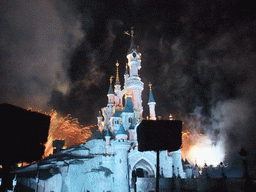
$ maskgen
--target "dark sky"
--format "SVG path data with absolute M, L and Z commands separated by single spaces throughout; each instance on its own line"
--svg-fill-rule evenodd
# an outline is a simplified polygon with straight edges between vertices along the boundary
M 171 113 L 180 118 L 188 119 L 192 116 L 198 121 L 203 131 L 216 136 L 217 140 L 224 137 L 227 151 L 227 158 L 236 159 L 238 150 L 243 146 L 248 150 L 251 161 L 255 163 L 256 125 L 256 91 L 255 87 L 256 79 L 256 13 L 254 9 L 254 1 L 248 1 L 228 0 L 224 1 L 210 0 L 198 1 L 194 0 L 164 1 L 137 0 L 131 1 L 114 0 L 110 1 L 92 0 L 85 1 L 45 0 L 41 1 L 29 0 L 6 0 L 0 2 L 0 79 L 1 83 L 0 90 L 1 103 L 6 102 L 25 108 L 30 107 L 44 110 L 55 109 L 64 115 L 69 114 L 78 118 L 81 123 L 85 125 L 96 124 L 96 117 L 99 110 L 107 104 L 107 95 L 110 75 L 115 75 L 115 61 L 119 60 L 121 83 L 125 67 L 126 55 L 130 42 L 130 37 L 122 34 L 133 26 L 135 30 L 135 43 L 139 45 L 142 56 L 142 68 L 139 72 L 145 87 L 143 94 L 144 118 L 148 113 L 147 101 L 148 97 L 148 82 L 153 83 L 153 93 L 157 104 L 156 113 L 166 119 Z

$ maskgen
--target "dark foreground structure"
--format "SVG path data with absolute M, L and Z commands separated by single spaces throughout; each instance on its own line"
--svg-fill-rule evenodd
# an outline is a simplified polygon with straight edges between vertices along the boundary
M 1 149 L 0 154 L 0 164 L 3 167 L 2 172 L 2 180 L 1 191 L 6 190 L 7 186 L 10 185 L 8 177 L 12 166 L 17 163 L 22 162 L 29 162 L 37 161 L 41 159 L 45 149 L 44 145 L 47 140 L 50 123 L 50 117 L 46 115 L 39 113 L 26 110 L 16 106 L 9 104 L 5 103 L 0 105 L 0 123 L 1 127 L 0 142 Z

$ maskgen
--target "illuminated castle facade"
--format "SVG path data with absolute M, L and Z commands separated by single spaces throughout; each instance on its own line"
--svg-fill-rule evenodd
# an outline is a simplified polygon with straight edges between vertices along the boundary
M 109 180 L 106 184 L 101 178 L 97 181 L 101 183 L 98 189 L 87 189 L 90 191 L 106 191 L 125 192 L 134 191 L 134 180 L 135 175 L 146 178 L 156 178 L 156 154 L 154 151 L 146 152 L 139 152 L 137 145 L 137 134 L 136 130 L 143 117 L 142 96 L 142 92 L 144 88 L 144 84 L 139 76 L 139 71 L 141 68 L 141 53 L 138 52 L 134 43 L 133 34 L 131 34 L 131 44 L 127 56 L 128 62 L 124 76 L 124 84 L 123 89 L 121 88 L 118 71 L 119 63 L 116 63 L 117 70 L 116 75 L 116 79 L 114 84 L 111 76 L 109 90 L 107 95 L 108 99 L 108 103 L 106 107 L 102 108 L 97 118 L 98 120 L 98 132 L 97 134 L 102 133 L 103 139 L 96 136 L 85 144 L 86 147 L 90 149 L 90 153 L 95 154 L 99 154 L 103 152 L 105 155 L 99 157 L 102 167 L 109 169 L 113 173 L 109 178 Z M 185 178 L 186 174 L 183 170 L 181 159 L 181 151 L 179 150 L 169 153 L 165 151 L 160 152 L 160 173 L 161 177 L 170 178 L 174 176 L 178 177 Z M 156 105 L 151 88 L 152 84 L 149 84 L 150 91 L 148 100 L 149 112 L 149 120 L 156 120 L 155 105 Z M 107 186 L 106 188 L 101 186 Z
M 101 112 L 97 118 L 98 122 L 98 129 L 85 144 L 84 144 L 65 150 L 43 160 L 46 165 L 52 164 L 57 165 L 59 172 L 45 180 L 39 178 L 38 191 L 53 191 L 70 192 L 74 191 L 107 192 L 134 192 L 136 177 L 138 177 L 137 183 L 137 187 L 145 192 L 154 190 L 155 186 L 151 181 L 155 181 L 156 173 L 156 152 L 152 151 L 142 152 L 138 152 L 136 130 L 143 117 L 142 96 L 142 92 L 144 88 L 144 84 L 139 76 L 139 71 L 141 68 L 141 59 L 142 55 L 137 50 L 133 38 L 133 32 L 131 32 L 131 44 L 127 56 L 128 62 L 124 76 L 124 81 L 123 90 L 120 84 L 118 68 L 120 63 L 116 63 L 117 71 L 114 86 L 112 76 L 110 79 L 110 86 L 107 94 L 108 100 L 107 106 L 101 109 Z M 165 151 L 160 151 L 160 176 L 163 178 L 169 178 L 176 177 L 185 178 L 186 174 L 183 170 L 181 158 L 181 150 L 171 152 Z M 153 96 L 151 85 L 149 85 L 150 90 L 148 102 L 149 110 L 149 120 L 156 120 L 155 107 L 156 103 Z M 191 177 L 189 171 L 186 176 Z M 147 178 L 141 181 L 140 178 Z

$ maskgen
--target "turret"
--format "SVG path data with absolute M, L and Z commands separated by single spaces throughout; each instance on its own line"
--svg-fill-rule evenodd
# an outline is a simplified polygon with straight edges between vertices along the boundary
M 129 76 L 128 73 L 128 64 L 126 62 L 126 68 L 124 76 L 124 87 L 126 87 L 126 83 Z
M 123 126 L 123 124 L 121 124 L 119 128 L 119 129 L 116 134 L 116 139 L 118 140 L 122 140 L 120 139 L 124 140 L 127 140 L 128 137 L 126 132 Z
M 105 130 L 111 127 L 110 122 L 110 120 L 113 114 L 115 107 L 115 103 L 114 105 L 115 99 L 115 95 L 113 91 L 112 84 L 112 78 L 113 78 L 111 75 L 110 80 L 110 85 L 109 90 L 107 95 L 108 99 L 108 102 L 107 107 L 102 108 L 102 114 L 104 118 L 104 125 L 103 129 Z
M 149 99 L 148 103 L 149 107 L 150 118 L 148 119 L 152 120 L 156 120 L 155 107 L 156 103 L 153 96 L 152 89 L 152 85 L 153 84 L 149 83 L 150 92 L 149 95 Z
M 106 145 L 110 145 L 110 139 L 111 137 L 108 129 L 107 132 L 105 136 L 106 144 Z
M 99 110 L 99 114 L 97 118 L 98 120 L 98 128 L 101 132 L 103 130 L 102 119 L 102 117 L 100 112 Z
M 125 107 L 121 115 L 121 117 L 123 121 L 123 125 L 126 131 L 130 126 L 131 126 L 134 121 L 134 107 L 132 102 L 132 98 L 131 95 L 127 95 L 126 100 Z
M 115 169 L 114 187 L 114 191 L 117 192 L 129 192 L 129 188 L 128 169 L 128 151 L 130 147 L 130 145 L 128 141 L 127 140 L 127 135 L 122 124 L 121 124 L 119 129 L 117 133 L 116 134 L 116 139 L 114 143 L 115 157 L 115 165 L 114 163 Z
M 131 44 L 127 54 L 128 63 L 130 75 L 130 79 L 131 77 L 133 78 L 137 78 L 141 79 L 138 76 L 138 70 L 140 70 L 141 66 L 141 53 L 138 53 L 137 49 L 134 43 L 134 34 L 133 36 L 134 32 L 132 28 L 131 33 L 132 34 L 128 34 L 131 36 Z
M 189 160 L 185 159 L 184 164 L 184 168 L 186 173 L 186 177 L 188 178 L 192 178 L 192 167 L 188 161 Z
M 128 94 L 132 95 L 132 101 L 136 112 L 135 114 L 137 120 L 139 116 L 142 117 L 143 110 L 142 103 L 142 97 L 141 97 L 143 89 L 144 89 L 144 84 L 139 76 L 138 71 L 141 67 L 141 53 L 138 53 L 138 51 L 134 43 L 133 29 L 132 31 L 131 29 L 131 33 L 130 35 L 127 31 L 126 34 L 129 34 L 131 37 L 131 45 L 129 50 L 128 51 L 127 55 L 129 71 L 129 78 L 127 75 L 127 80 L 125 84 L 126 92 Z
M 199 177 L 200 174 L 199 173 L 200 170 L 197 164 L 197 162 L 195 159 L 195 163 L 193 171 L 192 169 L 192 174 L 194 177 L 195 178 Z
M 112 86 L 112 80 L 113 76 L 111 76 L 110 79 L 110 85 L 109 90 L 107 95 L 108 97 L 108 104 L 114 104 L 114 94 Z
M 179 177 L 183 178 L 185 177 L 183 173 L 183 169 L 181 159 L 181 151 L 180 149 L 176 151 L 172 151 L 171 154 L 171 155 L 173 159 L 173 167 L 174 165 L 173 169 L 175 170 L 173 170 L 176 177 Z

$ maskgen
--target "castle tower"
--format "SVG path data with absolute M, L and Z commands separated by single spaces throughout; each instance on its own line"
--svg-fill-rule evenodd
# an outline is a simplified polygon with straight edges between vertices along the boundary
M 131 95 L 127 95 L 126 100 L 125 107 L 121 115 L 122 120 L 123 122 L 123 126 L 126 131 L 130 126 L 131 126 L 134 121 L 134 107 L 132 102 L 132 98 Z
M 120 92 L 121 88 L 119 77 L 119 71 L 118 70 L 119 64 L 117 60 L 116 67 L 117 67 L 116 74 L 116 79 L 115 84 L 114 88 L 115 86 L 115 91 L 113 91 L 117 94 Z
M 99 114 L 97 118 L 98 122 L 98 128 L 101 132 L 103 130 L 102 119 L 102 117 L 100 112 L 99 110 Z
M 121 87 L 119 77 L 119 69 L 118 71 L 119 64 L 117 60 L 116 67 L 117 67 L 116 70 L 116 81 L 114 86 L 115 88 L 114 93 L 115 91 L 115 103 L 116 107 L 120 108 L 120 106 L 121 108 L 123 104 L 122 103 L 122 94 L 120 94 L 121 90 Z
M 130 145 L 128 141 L 127 140 L 127 135 L 122 124 L 121 124 L 119 129 L 117 133 L 116 134 L 116 139 L 114 143 L 115 157 L 115 164 L 114 166 L 115 170 L 114 176 L 115 174 L 114 183 L 114 191 L 117 192 L 129 192 L 129 188 L 128 169 L 128 151 L 130 147 Z
M 112 86 L 113 76 L 111 76 L 110 79 L 110 85 L 109 90 L 107 95 L 108 99 L 108 105 L 114 105 L 114 94 Z
M 184 167 L 186 174 L 186 178 L 192 178 L 192 167 L 188 161 L 189 160 L 185 159 L 184 166 Z
M 109 128 L 110 126 L 111 128 L 110 121 L 110 120 L 114 112 L 115 105 L 114 103 L 115 97 L 112 86 L 112 78 L 113 78 L 111 75 L 110 80 L 110 85 L 109 90 L 107 95 L 108 99 L 108 102 L 107 107 L 103 108 L 102 109 L 102 114 L 104 117 L 104 128 L 105 130 Z
M 124 88 L 126 88 L 126 83 L 129 76 L 128 71 L 128 63 L 126 63 L 126 68 L 124 76 Z
M 150 91 L 148 104 L 149 106 L 149 111 L 150 115 L 149 119 L 152 120 L 156 120 L 155 107 L 156 103 L 153 97 L 152 89 L 152 85 L 150 82 L 149 85 Z
M 144 84 L 139 76 L 138 71 L 140 70 L 141 66 L 141 53 L 138 53 L 138 51 L 134 43 L 133 29 L 132 31 L 131 29 L 131 44 L 127 54 L 128 63 L 129 71 L 129 77 L 127 78 L 126 87 L 126 93 L 132 95 L 132 100 L 135 110 L 138 111 L 140 116 L 142 117 L 143 110 L 142 103 L 142 97 L 141 99 L 142 92 L 144 88 Z M 140 117 L 136 117 L 134 118 L 138 118 Z
M 106 145 L 110 145 L 110 139 L 111 137 L 108 129 L 107 132 L 105 136 Z
M 180 149 L 176 151 L 172 151 L 171 154 L 171 155 L 173 159 L 173 166 L 174 170 L 173 170 L 176 177 L 180 177 L 183 178 L 185 177 L 183 173 L 183 170 L 181 158 L 181 151 Z

